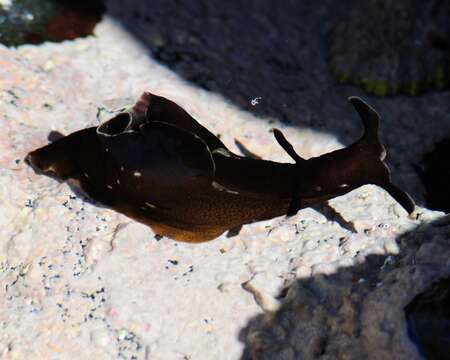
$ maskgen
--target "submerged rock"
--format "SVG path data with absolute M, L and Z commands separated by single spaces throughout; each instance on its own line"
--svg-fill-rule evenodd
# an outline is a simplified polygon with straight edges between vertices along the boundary
M 37 44 L 47 41 L 52 41 L 59 42 L 65 40 L 72 40 L 79 37 L 87 36 L 91 34 L 96 24 L 101 20 L 101 15 L 106 10 L 101 0 L 88 1 L 46 0 L 4 0 L 0 2 L 0 43 L 9 46 L 17 46 L 25 44 Z
M 351 0 L 345 13 L 337 20 L 329 38 L 329 58 L 330 66 L 340 82 L 361 85 L 370 93 L 381 96 L 400 93 L 415 95 L 429 89 L 446 89 L 450 83 L 450 16 L 450 2 L 438 0 L 424 2 L 417 0 L 387 1 L 383 0 L 357 1 Z

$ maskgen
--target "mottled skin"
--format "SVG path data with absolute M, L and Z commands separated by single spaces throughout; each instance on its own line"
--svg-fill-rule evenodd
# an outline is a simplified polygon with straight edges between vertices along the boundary
M 81 188 L 91 197 L 130 217 L 150 226 L 157 233 L 180 241 L 199 242 L 214 239 L 227 230 L 255 221 L 267 219 L 286 214 L 293 215 L 300 209 L 344 194 L 365 184 L 376 184 L 388 191 L 410 214 L 414 209 L 414 204 L 410 197 L 391 183 L 388 169 L 382 161 L 386 153 L 377 138 L 378 114 L 360 99 L 354 98 L 349 99 L 360 115 L 365 127 L 365 132 L 362 138 L 348 147 L 307 160 L 301 158 L 278 130 L 274 130 L 275 138 L 297 163 L 281 163 L 239 156 L 230 152 L 221 141 L 176 104 L 170 100 L 145 92 L 129 112 L 120 114 L 99 126 L 78 131 L 28 154 L 26 161 L 39 171 L 52 174 L 62 180 L 70 178 L 79 181 Z

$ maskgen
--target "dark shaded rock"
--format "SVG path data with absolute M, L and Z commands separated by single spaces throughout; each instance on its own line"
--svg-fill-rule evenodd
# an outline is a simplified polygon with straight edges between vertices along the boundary
M 0 6 L 0 42 L 8 46 L 18 46 L 24 44 L 37 44 L 47 41 L 59 42 L 65 40 L 72 40 L 78 37 L 83 37 L 91 34 L 96 24 L 101 20 L 101 15 L 106 10 L 101 0 L 88 1 L 86 0 L 79 1 L 59 0 L 14 0 L 8 5 Z
M 151 49 L 153 57 L 190 81 L 208 90 L 221 93 L 240 107 L 258 114 L 272 115 L 286 122 L 301 122 L 306 125 L 314 122 L 319 127 L 322 120 L 303 104 L 307 99 L 303 98 L 305 92 L 323 85 L 325 77 L 334 80 L 326 67 L 324 45 L 316 40 L 325 35 L 329 26 L 329 0 L 319 3 L 308 1 L 286 0 L 281 3 L 275 0 L 221 1 L 217 0 L 188 2 L 169 0 L 154 0 L 151 7 L 145 2 L 139 1 L 109 0 L 106 4 L 111 15 L 121 20 L 130 31 L 136 35 Z M 317 107 L 323 106 L 317 96 L 314 101 Z M 256 98 L 260 99 L 257 105 L 252 105 L 251 100 Z
M 418 346 L 428 360 L 437 360 L 450 359 L 450 278 L 446 278 L 434 284 L 428 289 L 416 297 L 405 309 L 408 325 L 408 330 L 412 339 Z
M 329 59 L 331 67 L 341 82 L 362 85 L 368 92 L 381 96 L 400 93 L 415 95 L 427 89 L 445 89 L 450 85 L 450 2 L 446 0 L 435 0 L 431 1 L 409 0 L 396 1 L 380 0 L 359 1 L 351 0 L 348 4 L 348 9 L 336 22 L 329 39 Z
M 433 151 L 426 153 L 423 158 L 423 168 L 420 172 L 421 178 L 425 186 L 426 192 L 426 203 L 429 208 L 450 213 L 450 161 L 449 157 L 450 151 L 450 137 L 435 144 Z
M 289 288 L 284 303 L 277 312 L 261 315 L 253 319 L 241 333 L 239 338 L 246 345 L 242 359 L 381 359 L 423 359 L 423 355 L 408 331 L 404 308 L 411 309 L 413 301 L 417 295 L 429 289 L 430 285 L 450 275 L 450 216 L 421 226 L 414 230 L 401 236 L 398 240 L 400 251 L 400 255 L 387 257 L 375 255 L 368 256 L 365 262 L 354 267 L 342 268 L 336 273 L 331 275 L 321 275 L 306 279 L 299 279 Z M 436 318 L 448 317 L 448 310 L 443 302 L 433 307 Z M 420 316 L 428 308 L 413 306 L 416 313 L 410 311 L 421 330 Z M 438 322 L 447 329 L 448 322 Z M 432 318 L 425 322 L 427 326 L 432 323 Z

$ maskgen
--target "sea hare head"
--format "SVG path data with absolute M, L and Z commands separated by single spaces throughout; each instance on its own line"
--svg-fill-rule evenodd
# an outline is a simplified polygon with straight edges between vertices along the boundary
M 37 173 L 41 173 L 55 177 L 61 180 L 65 180 L 68 178 L 79 178 L 81 165 L 88 163 L 95 163 L 97 168 L 99 162 L 105 162 L 99 151 L 97 136 L 95 131 L 96 127 L 92 127 L 81 130 L 60 138 L 49 144 L 35 150 L 31 152 L 26 156 L 25 160 Z
M 66 150 L 58 140 L 56 142 L 40 148 L 31 152 L 26 156 L 25 161 L 38 173 L 43 173 L 47 175 L 53 175 L 63 180 L 67 178 L 73 172 L 73 164 L 69 157 Z

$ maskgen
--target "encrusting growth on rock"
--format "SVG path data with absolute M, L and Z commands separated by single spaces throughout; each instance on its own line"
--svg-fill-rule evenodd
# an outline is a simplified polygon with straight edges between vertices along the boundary
M 75 179 L 89 196 L 134 219 L 148 225 L 157 233 L 180 241 L 201 242 L 214 239 L 227 230 L 252 222 L 284 215 L 294 215 L 298 210 L 347 193 L 365 184 L 374 184 L 383 188 L 409 213 L 414 211 L 414 203 L 409 195 L 391 183 L 389 170 L 383 161 L 386 153 L 377 136 L 379 115 L 357 96 L 349 99 L 360 116 L 365 129 L 363 136 L 350 146 L 307 160 L 298 155 L 280 130 L 274 129 L 275 138 L 284 150 L 294 159 L 295 163 L 281 163 L 237 155 L 228 150 L 221 140 L 200 124 L 178 105 L 168 99 L 146 92 L 129 111 L 121 113 L 97 127 L 92 127 L 75 132 L 28 154 L 26 160 L 36 171 L 51 175 L 61 180 Z

